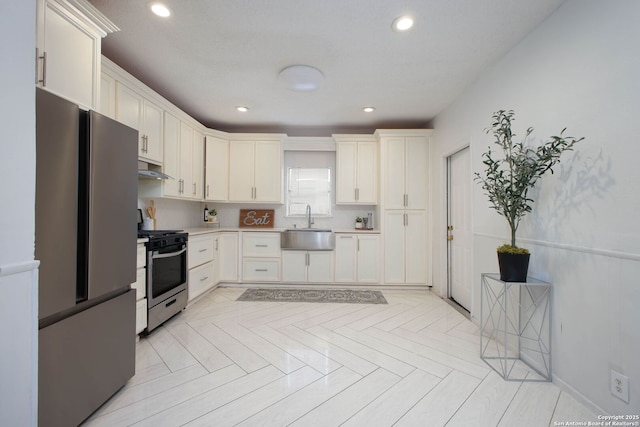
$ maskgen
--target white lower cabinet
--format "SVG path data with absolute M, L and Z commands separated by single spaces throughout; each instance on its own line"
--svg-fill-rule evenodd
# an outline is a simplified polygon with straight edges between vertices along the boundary
M 189 301 L 192 301 L 215 286 L 214 271 L 214 262 L 209 262 L 205 264 L 189 270 L 188 285 L 188 297 Z
M 342 283 L 379 283 L 380 280 L 379 235 L 336 234 L 335 262 L 335 282 Z
M 215 235 L 211 233 L 200 235 L 190 237 L 188 243 L 188 300 L 190 302 L 211 289 L 216 285 L 215 278 Z
M 294 282 L 301 283 L 305 282 L 316 283 L 328 283 L 333 282 L 333 251 L 306 251 L 286 250 L 282 252 L 282 265 L 283 273 L 282 278 L 283 282 Z
M 146 286 L 146 248 L 144 243 L 139 243 L 137 246 L 137 259 L 136 264 L 137 268 L 136 275 L 136 282 L 132 284 L 132 289 L 136 289 L 136 334 L 141 333 L 147 326 L 147 309 Z
M 280 258 L 243 258 L 243 282 L 275 282 L 280 281 Z
M 275 282 L 280 281 L 280 233 L 266 232 L 243 232 L 242 237 L 242 251 L 243 255 L 242 272 L 242 280 L 245 282 L 257 281 L 258 282 Z
M 136 302 L 136 334 L 141 333 L 147 326 L 147 299 L 145 298 Z
M 217 274 L 218 282 L 238 282 L 238 232 L 222 232 L 217 235 L 217 240 L 214 247 L 217 248 L 217 263 L 218 269 Z

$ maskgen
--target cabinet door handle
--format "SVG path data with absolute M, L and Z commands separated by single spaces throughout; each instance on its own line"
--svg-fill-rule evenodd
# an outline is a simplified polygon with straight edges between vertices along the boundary
M 39 82 L 40 84 L 39 73 L 39 65 L 40 59 L 39 50 L 36 46 L 35 67 L 35 82 L 36 86 Z
M 256 272 L 265 272 L 269 271 L 265 268 L 266 269 L 255 269 Z
M 193 186 L 193 195 L 196 195 L 196 184 L 194 181 Z
M 200 249 L 199 251 L 200 253 L 205 252 L 209 249 L 203 248 L 205 249 Z
M 310 264 L 309 255 L 307 252 L 305 255 L 305 266 L 309 266 Z
M 255 247 L 261 247 L 266 248 L 269 246 L 266 244 L 256 244 Z
M 216 238 L 215 241 L 215 250 L 218 251 L 218 238 Z
M 208 279 L 210 277 L 206 276 L 200 279 L 201 283 L 202 282 Z
M 209 187 L 210 187 L 208 183 L 206 186 L 206 197 L 209 197 Z
M 39 58 L 37 59 L 42 59 L 42 79 L 37 80 L 38 83 L 42 83 L 42 87 L 46 87 L 46 79 L 47 59 L 47 55 L 46 51 L 43 51 L 42 55 L 37 57 Z M 36 74 L 37 72 L 37 61 L 36 63 Z M 38 55 L 38 51 L 36 49 L 37 53 Z
M 360 249 L 360 240 L 358 239 L 356 239 L 357 243 L 357 250 L 359 253 Z

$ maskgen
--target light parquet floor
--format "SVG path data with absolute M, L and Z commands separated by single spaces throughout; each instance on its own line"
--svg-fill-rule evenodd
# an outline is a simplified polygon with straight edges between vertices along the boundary
M 477 327 L 440 298 L 428 291 L 383 290 L 388 305 L 309 303 L 235 302 L 244 288 L 218 288 L 137 343 L 136 376 L 83 425 L 90 426 L 305 426 L 480 426 L 551 426 L 556 422 L 597 420 L 596 416 L 552 383 L 506 382 L 479 358 L 479 332 Z

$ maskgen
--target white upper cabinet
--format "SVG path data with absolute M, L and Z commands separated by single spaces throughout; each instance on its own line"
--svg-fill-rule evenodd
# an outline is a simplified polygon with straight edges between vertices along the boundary
M 192 154 L 191 177 L 191 198 L 201 200 L 203 199 L 204 179 L 204 135 L 196 129 L 193 129 L 192 136 Z
M 426 209 L 427 203 L 428 173 L 428 142 L 426 137 L 416 136 L 383 138 L 385 168 L 384 175 L 385 188 L 384 209 Z
M 168 112 L 164 112 L 163 138 L 164 142 L 164 159 L 162 171 L 172 179 L 165 179 L 160 183 L 154 180 L 139 180 L 139 195 L 146 197 L 162 197 L 179 198 L 195 200 L 202 200 L 203 196 L 204 162 L 204 135 Z
M 203 172 L 204 164 L 204 139 L 203 135 L 184 122 L 180 122 L 180 143 L 179 141 L 180 168 L 178 176 L 181 181 L 181 188 L 180 197 L 197 200 L 201 200 L 203 196 L 202 190 L 204 174 Z
M 229 162 L 229 140 L 207 135 L 205 145 L 205 200 L 212 201 L 228 201 L 228 184 Z
M 139 131 L 139 146 L 138 155 L 141 160 L 157 164 L 162 164 L 163 160 L 163 112 L 162 108 L 156 105 L 135 91 L 120 82 L 116 82 L 116 120 Z
M 115 120 L 116 118 L 116 81 L 113 77 L 102 71 L 100 81 L 100 102 L 98 108 L 98 112 Z
M 236 202 L 281 202 L 282 197 L 281 178 L 281 162 L 282 154 L 280 141 L 229 141 L 229 189 L 228 200 Z
M 90 109 L 98 109 L 100 92 L 100 76 L 101 38 L 119 29 L 85 0 L 76 0 L 69 2 L 62 0 L 37 0 L 36 7 L 37 19 L 36 52 L 36 85 Z
M 182 181 L 180 173 L 180 152 L 181 148 L 180 139 L 180 127 L 181 123 L 179 119 L 166 111 L 164 114 L 164 153 L 163 172 L 173 178 L 164 180 L 162 184 L 164 196 L 173 197 L 180 197 L 182 188 Z
M 336 137 L 336 203 L 349 204 L 365 204 L 372 205 L 378 203 L 378 150 L 376 141 L 365 141 L 343 140 Z

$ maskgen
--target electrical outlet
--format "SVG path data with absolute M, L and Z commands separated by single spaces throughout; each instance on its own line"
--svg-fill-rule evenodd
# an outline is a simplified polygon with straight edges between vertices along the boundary
M 611 370 L 611 393 L 615 396 L 627 403 L 629 403 L 629 378 L 613 370 Z

